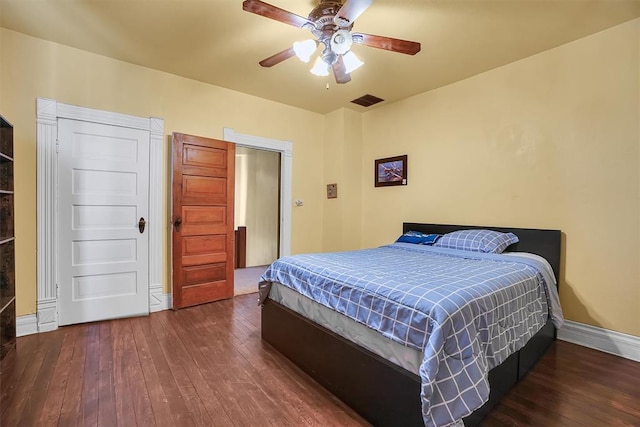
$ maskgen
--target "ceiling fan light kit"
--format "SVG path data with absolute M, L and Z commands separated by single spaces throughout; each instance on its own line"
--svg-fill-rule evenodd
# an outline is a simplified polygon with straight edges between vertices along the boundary
M 374 0 L 348 0 L 344 2 L 336 0 L 323 0 L 309 13 L 308 19 L 259 0 L 244 0 L 243 5 L 243 10 L 309 31 L 315 36 L 317 41 L 310 39 L 294 43 L 292 48 L 288 48 L 259 62 L 262 67 L 271 67 L 295 55 L 304 62 L 308 62 L 317 49 L 318 44 L 324 45 L 323 51 L 317 58 L 311 70 L 312 75 L 327 76 L 332 68 L 337 83 L 344 84 L 351 80 L 350 73 L 364 64 L 351 49 L 354 43 L 380 49 L 412 55 L 420 51 L 420 43 L 380 36 L 352 32 L 354 22 L 371 4 Z

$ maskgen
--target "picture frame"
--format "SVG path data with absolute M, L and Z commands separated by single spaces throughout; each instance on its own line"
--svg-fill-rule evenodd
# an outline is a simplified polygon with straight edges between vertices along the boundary
M 374 183 L 375 187 L 381 187 L 403 185 L 407 185 L 407 155 L 401 155 L 392 157 L 377 159 L 375 160 L 374 177 Z

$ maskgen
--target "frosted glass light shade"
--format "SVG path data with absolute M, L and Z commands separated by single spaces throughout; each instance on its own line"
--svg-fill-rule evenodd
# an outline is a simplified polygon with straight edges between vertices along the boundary
M 358 68 L 364 64 L 351 50 L 344 55 L 343 56 L 343 60 L 345 67 L 345 69 L 346 73 L 350 73 Z
M 315 62 L 314 65 L 310 71 L 313 74 L 319 76 L 325 76 L 329 75 L 329 71 L 330 69 L 329 65 L 322 60 L 321 57 L 317 57 Z
M 300 60 L 306 63 L 309 62 L 311 56 L 315 51 L 317 47 L 316 41 L 311 39 L 307 39 L 300 42 L 293 42 L 293 48 L 296 55 Z

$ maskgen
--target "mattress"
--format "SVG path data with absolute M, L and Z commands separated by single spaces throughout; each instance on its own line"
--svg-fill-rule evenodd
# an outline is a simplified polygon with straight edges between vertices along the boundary
M 348 340 L 368 350 L 390 362 L 414 374 L 419 376 L 419 368 L 423 358 L 422 352 L 415 350 L 387 338 L 370 328 L 327 307 L 322 305 L 303 295 L 279 283 L 272 283 L 268 295 L 270 299 L 292 310 L 310 320 L 326 328 Z

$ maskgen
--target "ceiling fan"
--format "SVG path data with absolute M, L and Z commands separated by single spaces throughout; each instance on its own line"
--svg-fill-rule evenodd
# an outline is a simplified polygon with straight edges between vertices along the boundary
M 295 55 L 305 62 L 309 61 L 319 44 L 323 45 L 323 51 L 316 60 L 311 72 L 317 75 L 328 75 L 331 68 L 337 83 L 342 84 L 351 81 L 350 73 L 363 64 L 351 50 L 352 44 L 359 44 L 380 49 L 411 55 L 415 55 L 421 48 L 420 43 L 376 35 L 352 32 L 354 22 L 371 4 L 374 0 L 347 0 L 343 3 L 339 0 L 322 0 L 309 14 L 306 18 L 259 0 L 244 0 L 243 5 L 243 10 L 300 28 L 309 30 L 317 40 L 309 39 L 302 42 L 297 42 L 291 47 L 275 54 L 259 62 L 262 67 L 271 67 Z

